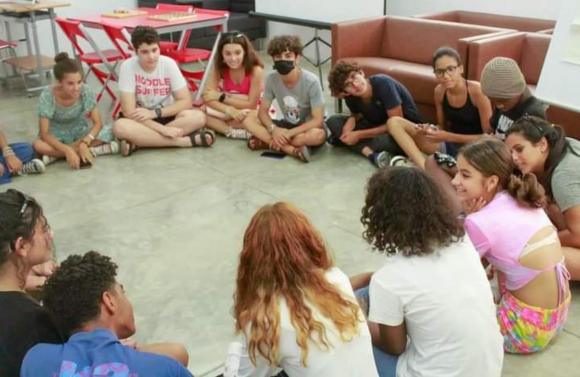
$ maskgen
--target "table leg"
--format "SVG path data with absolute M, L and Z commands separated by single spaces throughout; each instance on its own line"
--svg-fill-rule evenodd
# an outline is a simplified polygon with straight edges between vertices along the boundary
M 30 39 L 30 35 L 28 27 L 28 23 L 23 23 L 24 30 L 25 34 L 25 39 L 27 47 L 27 55 L 30 56 L 33 54 Z
M 319 74 L 319 78 L 322 89 L 324 90 L 324 87 L 322 73 L 322 68 L 320 52 L 320 48 L 319 43 L 320 39 L 319 34 L 319 30 L 315 28 L 315 41 L 316 61 L 316 65 L 318 68 Z
M 39 87 L 44 87 L 44 77 L 42 64 L 41 53 L 38 37 L 35 12 L 30 12 L 31 18 L 31 24 L 33 35 L 33 40 L 36 58 L 37 66 L 37 71 L 39 83 Z
M 13 42 L 12 38 L 11 33 L 10 23 L 8 21 L 4 21 L 4 30 L 6 30 L 6 33 L 7 39 L 9 42 Z M 16 70 L 14 66 L 12 65 L 11 64 L 11 69 L 13 77 L 14 76 L 16 76 Z M 14 56 L 12 57 L 16 57 L 16 52 L 17 51 L 13 50 Z
M 57 33 L 55 18 L 55 14 L 54 9 L 48 9 L 50 21 L 52 34 L 54 49 L 54 53 L 55 55 L 59 53 L 59 47 Z
M 221 37 L 222 33 L 227 32 L 227 19 L 221 24 L 221 31 L 217 32 L 216 39 L 213 46 L 211 55 L 207 65 L 207 69 L 205 69 L 203 74 L 202 79 L 195 97 L 195 102 L 199 101 L 200 99 L 208 79 L 209 79 L 209 72 L 211 71 L 210 67 L 213 67 L 215 57 L 218 51 L 218 47 Z
M 196 102 L 200 100 L 209 76 L 210 67 L 213 67 L 216 54 L 217 54 L 218 47 L 222 32 L 221 31 L 217 33 L 216 39 L 213 46 L 210 58 L 207 64 L 207 69 L 205 69 L 203 74 L 202 79 L 197 91 L 194 102 Z

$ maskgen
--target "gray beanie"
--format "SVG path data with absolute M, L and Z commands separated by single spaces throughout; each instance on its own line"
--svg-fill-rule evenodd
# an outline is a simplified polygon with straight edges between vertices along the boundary
M 480 82 L 483 93 L 489 98 L 506 99 L 517 97 L 523 93 L 527 87 L 524 76 L 518 66 L 517 62 L 512 59 L 504 57 L 496 57 L 487 63 L 483 69 Z

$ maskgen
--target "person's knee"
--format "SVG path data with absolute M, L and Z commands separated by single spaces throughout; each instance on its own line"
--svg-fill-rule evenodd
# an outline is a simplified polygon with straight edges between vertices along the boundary
M 117 119 L 113 124 L 113 133 L 117 138 L 122 139 L 126 138 L 129 133 L 129 130 L 132 125 L 132 121 L 128 119 L 124 118 L 120 118 L 122 119 Z
M 309 131 L 308 134 L 310 140 L 313 145 L 319 145 L 323 144 L 326 140 L 326 132 L 324 129 L 320 128 L 316 128 Z
M 393 117 L 390 117 L 387 121 L 386 125 L 387 127 L 387 131 L 390 132 L 395 129 L 404 129 L 405 127 L 405 123 L 406 123 L 404 118 L 397 116 Z
M 189 356 L 188 352 L 184 346 L 180 344 L 176 343 L 169 345 L 169 351 L 173 356 L 176 360 L 186 367 L 188 366 L 189 360 Z
M 177 118 L 181 118 L 186 117 L 191 120 L 194 125 L 204 125 L 206 122 L 206 114 L 200 110 L 196 109 L 191 109 L 189 110 L 185 110 L 179 113 L 176 117 Z
M 343 115 L 333 115 L 326 120 L 326 124 L 333 136 L 338 137 L 342 134 L 342 130 L 345 124 L 348 119 L 349 118 Z

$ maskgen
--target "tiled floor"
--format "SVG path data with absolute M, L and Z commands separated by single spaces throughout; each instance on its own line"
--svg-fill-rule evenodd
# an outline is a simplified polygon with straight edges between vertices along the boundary
M 307 165 L 290 158 L 279 160 L 264 158 L 246 148 L 244 142 L 220 138 L 214 148 L 206 149 L 160 150 L 140 151 L 126 160 L 116 156 L 100 157 L 92 170 L 72 171 L 63 163 L 52 164 L 44 175 L 18 178 L 8 186 L 24 191 L 40 200 L 56 235 L 57 256 L 61 260 L 70 254 L 96 250 L 109 255 L 120 265 L 120 277 L 134 306 L 138 330 L 136 338 L 140 343 L 167 340 L 184 343 L 190 352 L 190 369 L 197 376 L 213 376 L 220 367 L 233 327 L 231 312 L 235 274 L 243 233 L 253 213 L 263 204 L 288 200 L 304 210 L 323 234 L 338 266 L 350 274 L 379 268 L 383 257 L 371 252 L 361 237 L 360 213 L 366 181 L 375 168 L 363 158 L 326 146 Z M 534 376 L 566 377 L 579 375 L 577 357 L 580 350 L 580 300 L 575 296 L 565 331 L 547 351 L 531 356 L 506 356 L 504 376 Z M 0 109 L 3 128 L 11 140 L 32 140 L 37 133 L 36 98 L 26 98 L 16 86 L 13 91 L 0 90 Z M 333 102 L 325 90 L 328 112 L 333 113 Z M 266 68 L 270 70 L 271 62 L 266 58 Z M 304 67 L 316 72 L 307 62 Z

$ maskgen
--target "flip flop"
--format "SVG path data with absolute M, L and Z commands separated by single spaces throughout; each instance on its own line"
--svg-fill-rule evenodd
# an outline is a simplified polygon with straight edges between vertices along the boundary
M 138 147 L 132 144 L 125 140 L 122 140 L 120 149 L 122 157 L 127 157 L 131 155 Z
M 212 131 L 204 128 L 202 129 L 197 131 L 190 134 L 189 137 L 191 141 L 192 145 L 192 147 L 209 147 L 213 145 L 215 141 L 215 133 Z M 208 143 L 206 139 L 206 135 L 210 135 L 211 137 L 211 143 Z M 195 137 L 199 135 L 199 142 Z

